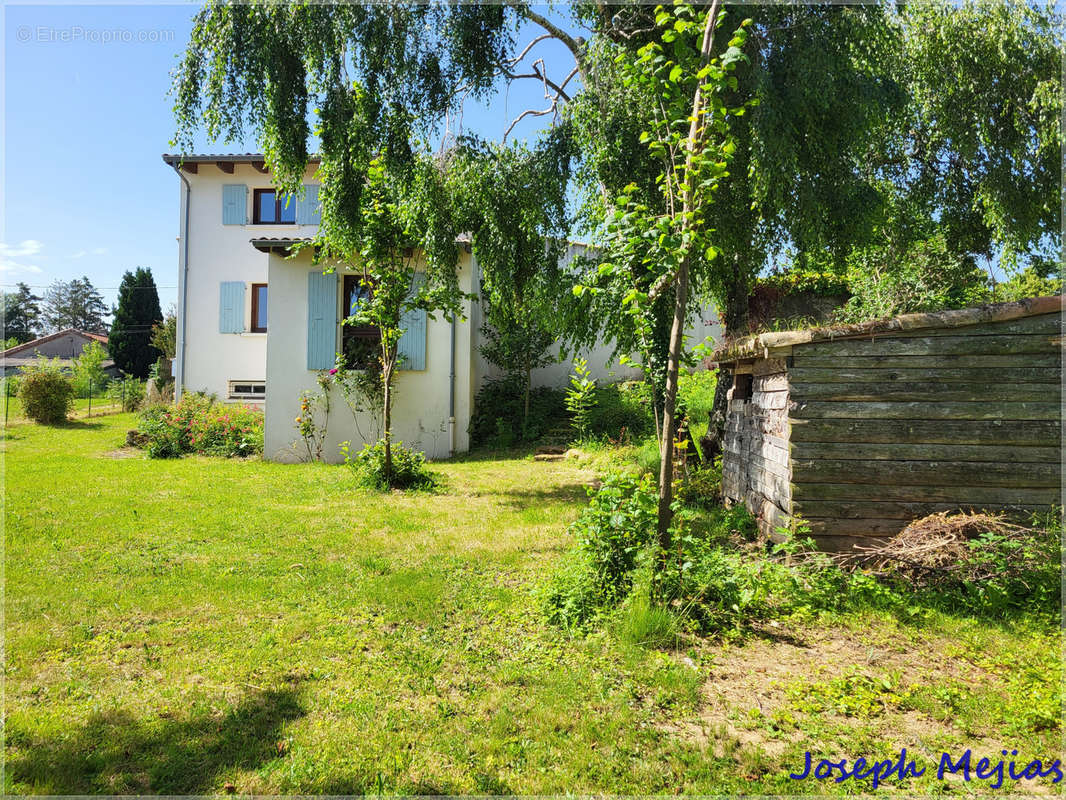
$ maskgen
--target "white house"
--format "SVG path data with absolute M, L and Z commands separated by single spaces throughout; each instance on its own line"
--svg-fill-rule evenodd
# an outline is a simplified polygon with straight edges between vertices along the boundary
M 179 256 L 179 298 L 175 373 L 178 392 L 204 390 L 226 401 L 261 404 L 266 409 L 265 457 L 275 460 L 297 460 L 302 450 L 295 424 L 303 391 L 319 392 L 319 375 L 333 366 L 337 352 L 356 353 L 374 333 L 341 325 L 359 288 L 353 274 L 341 270 L 328 274 L 312 264 L 309 247 L 291 258 L 294 245 L 313 238 L 319 221 L 315 162 L 308 166 L 303 196 L 288 201 L 276 192 L 261 154 L 180 156 L 167 154 L 162 157 L 181 177 Z M 480 355 L 480 311 L 477 302 L 466 301 L 463 319 L 428 318 L 424 312 L 409 314 L 400 348 L 404 359 L 396 380 L 393 413 L 393 437 L 437 460 L 469 449 L 468 428 L 477 391 L 495 369 Z M 381 422 L 367 414 L 353 415 L 337 387 L 332 388 L 323 457 L 331 462 L 341 460 L 340 443 L 350 441 L 355 448 L 378 437 Z M 611 381 L 637 376 L 635 370 L 607 363 L 611 347 L 604 343 L 586 355 L 595 377 Z M 464 292 L 479 295 L 478 265 L 466 245 L 459 254 L 459 284 Z M 535 385 L 565 385 L 570 365 L 557 364 L 535 372 Z M 716 319 L 706 319 L 689 333 L 700 340 L 719 333 Z

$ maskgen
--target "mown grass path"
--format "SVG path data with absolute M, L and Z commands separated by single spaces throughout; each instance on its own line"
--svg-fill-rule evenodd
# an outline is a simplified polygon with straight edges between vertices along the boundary
M 120 414 L 52 429 L 20 424 L 5 431 L 6 704 L 7 720 L 5 790 L 13 793 L 208 794 L 232 788 L 241 793 L 618 793 L 843 791 L 838 787 L 788 781 L 804 742 L 831 735 L 843 747 L 896 746 L 824 719 L 834 687 L 778 722 L 744 712 L 709 717 L 717 663 L 735 670 L 730 696 L 743 698 L 743 647 L 704 646 L 672 655 L 620 643 L 608 632 L 576 640 L 542 625 L 535 596 L 570 543 L 566 528 L 584 503 L 584 485 L 593 476 L 568 462 L 539 464 L 523 458 L 468 459 L 433 466 L 445 481 L 440 493 L 384 496 L 360 490 L 345 468 L 198 458 L 154 462 L 119 448 L 134 417 Z M 1048 636 L 949 622 L 935 636 L 958 636 L 964 657 L 991 650 L 1009 670 Z M 924 630 L 877 617 L 836 627 L 857 644 L 914 650 L 908 642 L 932 641 Z M 951 693 L 945 696 L 968 719 L 982 713 Z M 951 710 L 929 690 L 930 719 Z M 1013 730 L 994 720 L 993 735 Z

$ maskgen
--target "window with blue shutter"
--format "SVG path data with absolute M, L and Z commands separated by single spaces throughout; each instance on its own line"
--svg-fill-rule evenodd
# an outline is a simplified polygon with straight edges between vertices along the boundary
M 401 326 L 405 331 L 398 343 L 398 353 L 400 357 L 399 370 L 421 371 L 426 369 L 427 325 L 427 312 L 423 309 L 413 309 L 404 313 L 401 318 Z M 412 296 L 418 292 L 425 283 L 425 275 L 421 273 L 415 273 L 409 295 Z
M 227 184 L 222 186 L 222 224 L 227 225 L 244 225 L 247 221 L 247 186 L 243 184 Z
M 320 224 L 321 218 L 321 213 L 319 201 L 319 185 L 304 185 L 304 195 L 303 199 L 299 200 L 297 206 L 297 223 L 302 225 L 307 224 Z
M 220 287 L 220 318 L 219 329 L 220 333 L 241 333 L 244 329 L 244 300 L 245 286 L 244 282 L 221 282 Z
M 338 284 L 338 277 L 336 273 L 309 272 L 308 288 L 307 369 L 312 370 L 330 369 L 334 364 L 336 355 Z

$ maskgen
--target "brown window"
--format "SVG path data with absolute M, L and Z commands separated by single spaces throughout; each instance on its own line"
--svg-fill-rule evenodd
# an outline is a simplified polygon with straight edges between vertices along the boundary
M 381 339 L 379 329 L 372 325 L 352 325 L 344 324 L 342 331 L 342 345 L 346 368 L 352 369 L 366 369 L 378 360 Z M 344 275 L 343 314 L 347 317 L 357 313 L 360 302 L 370 296 L 370 288 L 362 283 L 358 275 Z
M 267 284 L 251 284 L 251 321 L 250 332 L 256 332 L 263 333 L 267 331 Z
M 255 189 L 253 195 L 253 224 L 296 224 L 296 198 L 289 195 L 282 194 L 275 189 Z

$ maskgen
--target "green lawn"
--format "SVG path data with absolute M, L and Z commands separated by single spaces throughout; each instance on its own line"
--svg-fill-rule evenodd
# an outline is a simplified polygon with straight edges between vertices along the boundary
M 107 397 L 93 397 L 90 410 L 90 398 L 74 398 L 74 411 L 71 416 L 75 419 L 87 418 L 90 413 L 94 416 L 118 413 L 121 409 L 121 404 Z M 8 397 L 6 401 L 9 405 L 4 409 L 4 398 L 0 397 L 0 418 L 6 413 L 9 423 L 30 422 L 24 415 L 21 402 L 18 397 Z
M 360 490 L 345 468 L 198 458 L 152 462 L 120 447 L 133 416 L 115 415 L 50 429 L 28 424 L 6 430 L 6 791 L 10 793 L 206 794 L 231 790 L 244 793 L 727 793 L 855 792 L 854 785 L 789 781 L 808 748 L 840 758 L 894 752 L 904 745 L 914 755 L 966 749 L 998 758 L 1001 746 L 1019 747 L 1023 759 L 1052 756 L 1058 744 L 1059 644 L 1054 626 L 1028 619 L 1007 626 L 927 611 L 905 619 L 886 613 L 802 615 L 729 642 L 689 642 L 683 652 L 661 652 L 623 643 L 609 631 L 575 640 L 542 624 L 535 597 L 570 543 L 566 527 L 579 511 L 590 474 L 569 463 L 536 463 L 524 458 L 468 459 L 433 466 L 445 479 L 441 493 L 383 496 Z M 936 791 L 941 784 L 926 776 L 912 787 Z

